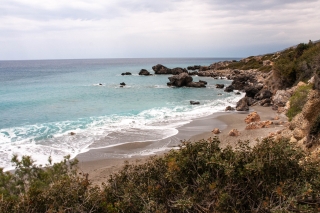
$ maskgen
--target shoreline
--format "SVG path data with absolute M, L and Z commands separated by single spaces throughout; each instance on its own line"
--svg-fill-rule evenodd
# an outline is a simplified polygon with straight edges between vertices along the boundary
M 238 140 L 249 140 L 252 146 L 256 144 L 258 140 L 268 136 L 270 134 L 278 131 L 284 128 L 284 126 L 272 124 L 269 128 L 265 128 L 250 130 L 245 130 L 246 124 L 244 121 L 245 117 L 251 112 L 256 111 L 260 116 L 262 121 L 268 120 L 272 120 L 279 114 L 270 107 L 254 106 L 249 111 L 243 112 L 232 111 L 234 112 L 216 112 L 211 115 L 193 120 L 189 123 L 177 128 L 178 132 L 177 134 L 168 138 L 156 141 L 138 142 L 127 143 L 112 147 L 99 149 L 93 149 L 75 156 L 79 161 L 79 172 L 88 173 L 90 178 L 94 184 L 100 184 L 107 181 L 107 180 L 111 174 L 120 170 L 126 163 L 142 163 L 146 161 L 152 156 L 157 155 L 161 155 L 167 152 L 171 149 L 177 148 L 181 141 L 186 140 L 192 142 L 217 136 L 220 139 L 222 148 L 228 145 L 233 146 Z M 227 135 L 231 129 L 237 129 L 240 131 L 240 135 L 235 137 Z M 211 132 L 215 128 L 219 128 L 222 132 L 216 135 Z M 151 154 L 145 154 L 148 149 L 148 152 L 156 148 L 155 152 Z M 279 119 L 284 122 L 288 120 L 284 116 Z

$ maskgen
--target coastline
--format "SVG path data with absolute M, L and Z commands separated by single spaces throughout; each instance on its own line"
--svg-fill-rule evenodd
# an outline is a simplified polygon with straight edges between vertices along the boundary
M 278 115 L 276 111 L 273 111 L 271 107 L 253 106 L 249 112 L 239 112 L 235 111 L 231 112 L 216 112 L 211 115 L 193 120 L 189 123 L 178 128 L 178 134 L 168 138 L 157 141 L 149 142 L 134 142 L 107 148 L 89 150 L 88 152 L 82 153 L 75 157 L 79 160 L 79 172 L 88 173 L 90 178 L 94 184 L 100 184 L 107 181 L 107 180 L 111 174 L 118 171 L 127 163 L 142 163 L 148 160 L 150 156 L 163 154 L 171 149 L 177 148 L 181 140 L 196 141 L 216 136 L 220 138 L 222 148 L 228 145 L 233 146 L 238 140 L 249 140 L 252 146 L 257 143 L 257 140 L 261 139 L 284 128 L 284 126 L 272 124 L 269 128 L 263 128 L 251 130 L 245 130 L 246 124 L 244 121 L 245 117 L 251 112 L 256 111 L 260 116 L 262 121 L 268 120 L 272 120 Z M 147 155 L 143 152 L 146 150 L 151 150 L 158 146 L 162 144 L 163 149 Z M 240 131 L 240 135 L 235 137 L 227 135 L 231 129 L 236 129 Z M 215 128 L 219 128 L 222 132 L 216 135 L 211 132 Z M 280 121 L 287 121 L 286 117 L 280 117 Z

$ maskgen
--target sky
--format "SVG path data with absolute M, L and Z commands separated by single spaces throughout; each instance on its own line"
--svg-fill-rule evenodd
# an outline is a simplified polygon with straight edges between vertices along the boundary
M 186 0 L 164 0 L 158 1 L 144 0 L 6 0 L 1 0 L 0 9 L 0 60 L 60 59 L 95 58 L 137 58 L 178 57 L 244 57 L 274 52 L 299 43 L 320 39 L 320 0 Z

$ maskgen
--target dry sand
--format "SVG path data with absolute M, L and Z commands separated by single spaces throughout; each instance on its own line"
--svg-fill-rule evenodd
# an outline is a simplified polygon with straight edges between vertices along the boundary
M 268 128 L 264 128 L 252 130 L 245 130 L 246 125 L 244 121 L 249 112 L 219 112 L 207 117 L 197 119 L 188 124 L 178 128 L 179 132 L 177 135 L 164 140 L 157 141 L 157 143 L 163 143 L 172 148 L 176 147 L 180 142 L 182 140 L 196 141 L 202 139 L 218 136 L 220 139 L 222 147 L 229 145 L 234 146 L 238 140 L 249 140 L 251 145 L 254 145 L 257 141 L 267 136 L 271 133 L 275 133 L 279 130 L 284 129 L 284 125 L 274 124 Z M 103 149 L 91 150 L 88 152 L 78 155 L 80 171 L 85 173 L 89 173 L 89 177 L 93 182 L 95 184 L 100 184 L 108 179 L 111 174 L 120 170 L 125 164 L 125 160 L 128 163 L 143 163 L 151 156 L 143 156 L 135 155 L 129 158 L 124 158 L 125 154 L 132 153 L 136 151 L 140 151 L 153 146 L 152 142 L 136 142 Z M 287 117 L 279 115 L 269 107 L 265 107 L 255 106 L 250 109 L 250 112 L 256 111 L 260 116 L 262 121 L 269 120 L 273 120 L 277 115 L 281 118 L 274 123 L 287 122 Z M 239 136 L 229 136 L 228 134 L 231 129 L 236 129 L 241 132 Z M 221 134 L 216 135 L 211 132 L 214 128 L 218 128 L 221 130 Z M 157 155 L 162 155 L 164 152 L 158 152 Z

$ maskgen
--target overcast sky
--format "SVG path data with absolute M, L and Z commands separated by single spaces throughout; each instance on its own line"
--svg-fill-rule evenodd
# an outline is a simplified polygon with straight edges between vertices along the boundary
M 96 58 L 183 57 L 243 57 L 277 51 L 289 46 L 303 42 L 320 39 L 320 0 L 193 0 L 163 0 L 159 1 L 145 0 L 27 0 L 1 0 L 0 9 L 0 60 L 23 59 L 51 59 Z

